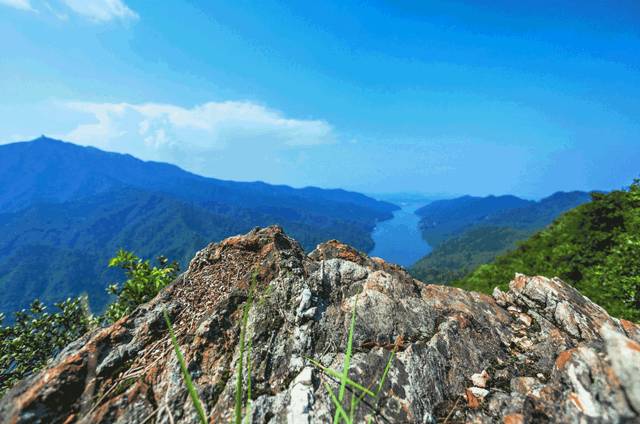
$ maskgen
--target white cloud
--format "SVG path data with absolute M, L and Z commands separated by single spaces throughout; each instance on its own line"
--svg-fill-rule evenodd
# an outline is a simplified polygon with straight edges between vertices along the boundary
M 0 4 L 22 10 L 35 12 L 42 11 L 47 11 L 60 19 L 64 20 L 68 19 L 67 14 L 60 11 L 61 8 L 66 8 L 75 13 L 96 22 L 101 23 L 107 22 L 115 19 L 126 20 L 137 20 L 139 17 L 137 13 L 131 9 L 121 0 L 61 0 L 50 2 L 46 0 L 0 0 Z
M 225 102 L 210 102 L 190 108 L 168 104 L 148 103 L 143 104 L 71 102 L 65 104 L 68 108 L 93 115 L 96 122 L 80 124 L 67 135 L 70 140 L 81 142 L 94 142 L 98 139 L 106 141 L 123 137 L 136 137 L 150 145 L 158 148 L 169 145 L 191 145 L 203 148 L 222 148 L 235 144 L 271 143 L 282 146 L 306 146 L 329 143 L 334 140 L 332 127 L 324 120 L 303 120 L 288 118 L 278 111 L 247 101 L 227 101 Z
M 98 22 L 106 22 L 115 19 L 120 19 L 124 20 L 133 19 L 138 19 L 138 14 L 127 6 L 122 0 L 63 0 L 61 1 L 76 13 Z
M 129 153 L 142 159 L 172 162 L 194 171 L 209 174 L 211 169 L 220 169 L 223 158 L 242 158 L 251 157 L 256 160 L 274 161 L 276 157 L 296 155 L 296 151 L 314 146 L 334 143 L 336 139 L 335 132 L 330 124 L 322 120 L 288 118 L 281 112 L 247 101 L 228 101 L 224 102 L 209 102 L 189 108 L 169 104 L 149 103 L 136 104 L 126 103 L 97 103 L 79 102 L 63 103 L 64 108 L 76 114 L 76 126 L 71 130 L 53 136 L 84 145 L 90 145 L 107 150 Z
M 30 2 L 30 0 L 0 0 L 0 5 L 3 5 L 11 7 L 22 10 L 33 11 L 35 11 Z

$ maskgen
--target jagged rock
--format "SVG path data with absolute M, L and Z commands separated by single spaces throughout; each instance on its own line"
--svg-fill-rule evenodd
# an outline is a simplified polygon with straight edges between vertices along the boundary
M 367 256 L 336 241 L 327 242 L 308 255 L 278 227 L 271 227 L 209 245 L 195 256 L 186 272 L 156 297 L 110 327 L 94 331 L 66 348 L 47 368 L 16 385 L 0 402 L 0 414 L 3 423 L 196 423 L 198 416 L 188 395 L 161 311 L 168 311 L 191 375 L 212 422 L 232 422 L 242 309 L 247 300 L 253 272 L 257 276 L 257 292 L 248 318 L 247 337 L 251 367 L 250 423 L 304 423 L 333 421 L 334 408 L 322 382 L 326 382 L 337 392 L 338 384 L 309 362 L 314 357 L 325 366 L 341 371 L 344 362 L 347 330 L 355 307 L 356 321 L 349 378 L 373 388 L 379 383 L 392 349 L 398 349 L 378 398 L 365 398 L 357 410 L 356 421 L 429 423 L 437 421 L 527 423 L 637 422 L 640 418 L 639 327 L 631 322 L 617 320 L 560 280 L 517 275 L 506 293 L 496 290 L 493 297 L 450 287 L 422 284 L 397 266 Z M 348 405 L 353 394 L 347 389 L 345 401 Z

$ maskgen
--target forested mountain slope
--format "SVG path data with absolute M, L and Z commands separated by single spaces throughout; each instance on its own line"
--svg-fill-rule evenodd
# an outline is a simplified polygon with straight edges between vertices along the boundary
M 0 313 L 26 307 L 35 296 L 48 303 L 87 292 L 95 310 L 100 310 L 107 300 L 104 289 L 112 276 L 105 269 L 108 260 L 119 247 L 131 250 L 144 257 L 153 257 L 162 254 L 183 264 L 209 242 L 248 231 L 255 226 L 281 225 L 309 250 L 327 239 L 340 239 L 367 252 L 373 247 L 371 233 L 377 221 L 390 218 L 397 206 L 353 192 L 312 188 L 297 189 L 258 182 L 250 183 L 234 182 L 202 177 L 168 164 L 142 161 L 131 156 L 108 152 L 42 137 L 34 141 L 0 146 L 0 299 Z
M 417 211 L 423 216 L 421 222 L 424 238 L 436 243 L 433 251 L 412 266 L 412 273 L 418 278 L 429 282 L 446 284 L 464 277 L 480 265 L 490 262 L 498 255 L 516 247 L 518 242 L 526 239 L 536 231 L 543 228 L 564 212 L 590 200 L 589 193 L 578 191 L 556 193 L 539 201 L 524 200 L 513 196 L 505 196 L 480 198 L 466 197 L 435 202 Z
M 453 199 L 435 201 L 417 210 L 416 214 L 420 216 L 420 225 L 424 239 L 433 247 L 450 238 L 460 234 L 470 227 L 486 221 L 497 214 L 509 210 L 531 206 L 535 202 L 508 195 L 494 196 L 481 197 L 465 196 Z
M 505 289 L 505 282 L 516 273 L 557 276 L 573 285 L 592 300 L 605 308 L 610 314 L 640 321 L 640 182 L 636 181 L 627 190 L 618 190 L 608 193 L 593 193 L 591 202 L 581 205 L 563 215 L 550 226 L 534 235 L 515 249 L 497 258 L 494 262 L 481 266 L 468 276 L 454 284 L 460 287 L 490 293 L 496 285 Z

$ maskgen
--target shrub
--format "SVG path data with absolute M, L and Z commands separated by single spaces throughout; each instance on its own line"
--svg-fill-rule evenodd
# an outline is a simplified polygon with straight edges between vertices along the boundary
M 158 257 L 158 266 L 151 265 L 150 261 L 141 259 L 133 253 L 120 249 L 114 258 L 110 260 L 109 267 L 113 268 L 117 267 L 123 269 L 127 278 L 123 284 L 111 284 L 106 291 L 117 296 L 116 300 L 107 307 L 104 318 L 106 322 L 114 322 L 133 311 L 137 306 L 150 300 L 162 289 L 175 279 L 179 271 L 179 266 L 177 262 L 169 262 L 167 258 L 163 256 Z
M 15 313 L 15 322 L 11 325 L 3 326 L 4 315 L 0 314 L 0 374 L 0 397 L 14 384 L 32 373 L 41 369 L 46 365 L 47 361 L 58 353 L 67 345 L 78 338 L 97 323 L 95 318 L 89 313 L 86 297 L 73 298 L 54 304 L 58 311 L 53 313 L 47 312 L 47 307 L 39 300 L 34 300 L 28 310 L 22 310 Z

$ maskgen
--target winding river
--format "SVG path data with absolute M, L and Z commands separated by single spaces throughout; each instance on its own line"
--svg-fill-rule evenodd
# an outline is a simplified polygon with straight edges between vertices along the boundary
M 402 209 L 395 211 L 392 219 L 378 223 L 372 234 L 375 245 L 374 249 L 370 252 L 370 256 L 382 257 L 385 261 L 395 263 L 408 268 L 432 250 L 427 242 L 422 239 L 419 228 L 419 217 L 413 212 L 425 203 L 423 202 L 419 204 L 413 203 L 408 203 L 398 204 Z

